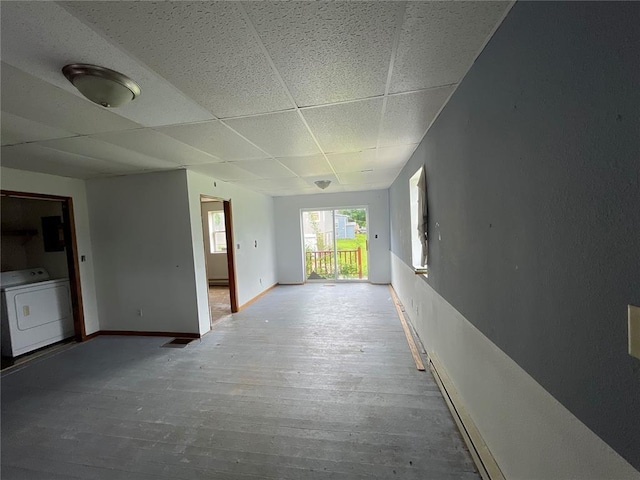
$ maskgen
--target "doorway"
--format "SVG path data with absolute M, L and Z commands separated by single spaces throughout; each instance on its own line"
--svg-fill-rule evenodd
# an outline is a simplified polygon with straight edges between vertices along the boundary
M 72 198 L 2 190 L 2 197 L 2 252 L 1 257 L 3 310 L 2 317 L 2 367 L 10 366 L 23 357 L 31 357 L 41 350 L 69 340 L 84 341 L 87 337 L 85 329 Z
M 368 209 L 364 207 L 347 207 L 349 208 L 314 210 L 301 210 L 301 217 L 305 277 L 306 281 L 368 281 Z
M 233 247 L 234 243 L 232 225 L 231 201 L 218 198 L 201 195 L 201 213 L 203 229 L 207 285 L 210 320 L 211 328 L 219 320 L 238 311 L 234 251 Z

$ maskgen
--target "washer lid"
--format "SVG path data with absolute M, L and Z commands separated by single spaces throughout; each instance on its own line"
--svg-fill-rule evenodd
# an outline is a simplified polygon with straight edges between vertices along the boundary
M 49 273 L 43 268 L 36 268 L 32 269 L 9 271 L 0 273 L 0 287 L 3 288 L 12 286 L 29 284 L 44 281 L 50 279 Z

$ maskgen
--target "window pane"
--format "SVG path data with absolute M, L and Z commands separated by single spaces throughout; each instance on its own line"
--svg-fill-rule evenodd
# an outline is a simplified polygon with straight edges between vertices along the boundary
M 227 251 L 226 240 L 226 236 L 225 232 L 217 232 L 213 235 L 215 235 L 215 244 L 216 252 L 225 252 Z

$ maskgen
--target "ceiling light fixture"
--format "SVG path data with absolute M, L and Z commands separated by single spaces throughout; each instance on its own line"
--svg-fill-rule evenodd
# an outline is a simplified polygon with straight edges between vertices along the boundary
M 314 182 L 317 187 L 323 190 L 327 188 L 330 185 L 331 181 L 329 180 L 318 180 Z
M 84 64 L 70 64 L 63 67 L 62 71 L 66 78 L 87 98 L 93 102 L 107 108 L 118 107 L 127 103 L 139 96 L 141 92 L 140 86 L 134 81 L 128 77 L 116 71 L 107 68 L 94 65 Z

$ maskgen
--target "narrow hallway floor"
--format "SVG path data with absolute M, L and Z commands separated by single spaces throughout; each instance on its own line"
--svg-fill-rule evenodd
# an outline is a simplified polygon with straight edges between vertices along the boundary
M 387 287 L 364 284 L 338 284 L 331 289 L 321 284 L 277 287 L 242 311 L 219 321 L 212 332 L 182 348 L 161 348 L 167 338 L 103 336 L 65 350 L 52 357 L 16 368 L 2 376 L 2 479 L 223 479 L 227 480 L 252 479 L 480 479 L 430 372 L 417 372 Z

